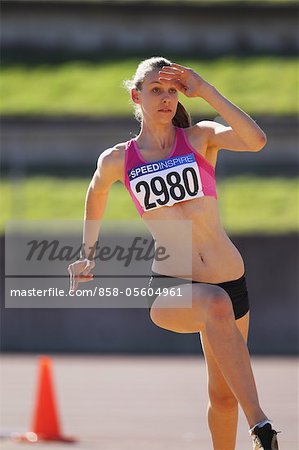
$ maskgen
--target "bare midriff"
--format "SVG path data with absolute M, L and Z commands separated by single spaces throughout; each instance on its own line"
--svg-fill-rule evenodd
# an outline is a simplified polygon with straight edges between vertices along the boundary
M 197 281 L 211 283 L 219 283 L 240 278 L 244 273 L 244 262 L 239 252 L 227 235 L 222 225 L 217 200 L 208 196 L 189 201 L 178 203 L 170 207 L 164 207 L 151 211 L 145 212 L 142 217 L 155 240 L 155 248 L 166 248 L 166 253 L 174 256 L 163 260 L 154 259 L 152 270 L 160 274 L 190 279 Z

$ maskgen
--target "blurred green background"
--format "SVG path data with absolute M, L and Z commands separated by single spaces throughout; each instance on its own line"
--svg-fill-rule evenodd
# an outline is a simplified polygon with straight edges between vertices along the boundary
M 217 189 L 224 226 L 230 232 L 236 234 L 248 234 L 253 233 L 274 234 L 298 231 L 298 218 L 296 200 L 299 184 L 299 180 L 295 178 L 271 177 L 270 179 L 254 176 L 234 176 L 226 180 L 219 180 Z M 14 182 L 7 179 L 1 180 L 1 195 L 3 199 L 1 221 L 2 231 L 6 220 L 13 219 L 33 220 L 72 219 L 79 219 L 83 218 L 84 201 L 89 179 L 77 177 L 65 179 L 58 177 L 27 177 L 22 184 L 22 191 L 18 192 Z M 139 216 L 129 195 L 121 183 L 116 183 L 110 191 L 104 219 L 111 220 L 125 220 L 132 219 L 137 220 Z
M 65 115 L 72 116 L 81 115 L 128 116 L 133 112 L 128 100 L 128 94 L 122 86 L 123 80 L 131 78 L 141 58 L 123 58 L 119 60 L 98 62 L 76 61 L 52 64 L 46 63 L 29 65 L 10 62 L 2 65 L 2 80 L 1 113 L 7 115 L 45 115 Z M 187 59 L 177 56 L 177 62 L 187 67 L 191 67 L 222 92 L 232 101 L 240 106 L 251 115 L 289 115 L 298 113 L 298 100 L 295 94 L 299 64 L 298 58 L 292 57 L 285 58 L 277 56 L 243 57 L 221 57 L 214 59 Z M 214 111 L 207 102 L 185 98 L 183 100 L 191 114 L 210 114 Z

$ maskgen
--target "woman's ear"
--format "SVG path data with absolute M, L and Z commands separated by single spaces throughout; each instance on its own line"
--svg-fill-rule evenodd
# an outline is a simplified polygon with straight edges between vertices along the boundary
M 139 97 L 140 91 L 139 91 L 134 88 L 131 91 L 131 98 L 134 103 L 139 104 L 140 104 L 140 99 Z

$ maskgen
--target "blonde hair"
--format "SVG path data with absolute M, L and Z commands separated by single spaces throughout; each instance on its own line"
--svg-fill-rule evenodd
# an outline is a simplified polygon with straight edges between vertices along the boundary
M 126 80 L 123 83 L 124 87 L 129 91 L 134 88 L 140 91 L 142 90 L 142 86 L 145 76 L 150 72 L 158 69 L 162 69 L 164 65 L 165 66 L 171 66 L 171 61 L 165 58 L 161 57 L 152 57 L 142 61 L 138 66 L 135 74 L 132 79 Z M 184 128 L 191 126 L 191 117 L 182 104 L 178 102 L 176 114 L 172 120 L 173 125 L 177 127 Z M 142 120 L 142 115 L 141 110 L 139 105 L 134 104 L 135 112 L 135 117 L 140 123 Z

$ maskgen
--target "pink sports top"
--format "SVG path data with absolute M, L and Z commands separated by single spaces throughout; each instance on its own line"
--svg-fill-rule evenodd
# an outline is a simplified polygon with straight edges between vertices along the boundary
M 127 142 L 125 157 L 125 185 L 129 192 L 135 204 L 138 211 L 141 216 L 146 212 L 155 209 L 163 207 L 169 207 L 177 203 L 205 196 L 211 196 L 217 199 L 215 175 L 215 171 L 213 167 L 203 156 L 196 152 L 189 142 L 186 136 L 183 128 L 176 128 L 176 134 L 173 149 L 167 158 L 161 160 L 150 162 L 146 161 L 142 156 L 135 139 L 133 139 Z

